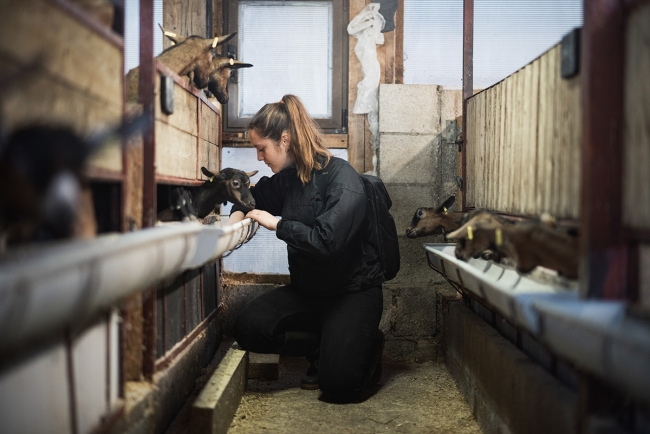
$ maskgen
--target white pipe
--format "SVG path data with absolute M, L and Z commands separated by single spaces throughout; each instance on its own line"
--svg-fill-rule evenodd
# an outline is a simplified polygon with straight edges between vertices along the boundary
M 487 269 L 482 262 L 464 262 L 455 258 L 453 244 L 423 244 L 432 268 L 476 295 L 483 298 L 497 311 L 517 325 L 529 331 L 552 350 L 555 355 L 563 357 L 578 366 L 646 402 L 650 402 L 650 325 L 626 315 L 626 303 L 618 301 L 579 299 L 578 292 L 535 281 L 510 269 L 488 271 L 493 267 L 503 267 L 493 262 Z
M 0 260 L 0 353 L 13 345 L 26 344 L 42 335 L 59 332 L 66 326 L 78 322 L 119 301 L 126 295 L 149 288 L 188 269 L 200 267 L 223 256 L 226 252 L 247 241 L 255 235 L 258 225 L 249 218 L 235 224 L 223 227 L 193 223 L 167 224 L 130 233 L 102 235 L 92 239 L 64 241 L 43 245 L 33 245 L 14 249 Z

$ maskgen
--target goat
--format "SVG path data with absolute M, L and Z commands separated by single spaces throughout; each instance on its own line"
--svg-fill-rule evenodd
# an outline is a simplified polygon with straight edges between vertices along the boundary
M 496 262 L 500 262 L 503 252 L 497 249 L 493 238 L 489 236 L 489 230 L 494 231 L 494 229 L 514 224 L 514 222 L 495 213 L 484 209 L 477 209 L 466 214 L 460 221 L 461 226 L 453 232 L 447 235 L 447 239 L 456 240 L 455 256 L 459 259 L 466 261 L 472 258 L 478 258 L 491 259 Z
M 214 47 L 232 38 L 237 33 L 232 33 L 221 37 L 206 39 L 199 36 L 190 36 L 184 39 L 179 43 L 165 50 L 156 58 L 180 76 L 191 76 L 191 81 L 197 89 L 207 89 L 214 95 L 221 104 L 226 104 L 229 99 L 227 85 L 231 70 L 236 69 L 252 67 L 253 65 L 216 54 Z M 128 72 L 126 77 L 127 93 L 127 101 L 136 103 L 139 99 L 139 67 L 135 67 Z
M 194 203 L 191 192 L 181 187 L 173 188 L 169 193 L 169 202 L 170 206 L 158 214 L 157 219 L 162 222 L 176 221 L 180 221 L 184 222 L 189 221 L 196 221 L 197 219 L 198 212 Z
M 524 273 L 528 273 L 538 266 L 556 270 L 561 275 L 572 279 L 578 277 L 578 239 L 576 230 L 572 228 L 557 228 L 545 218 L 514 223 L 495 214 L 484 210 L 477 210 L 478 212 L 456 231 L 447 237 L 451 239 L 457 239 L 456 257 L 465 261 L 472 257 L 477 257 L 486 250 L 493 250 L 496 254 L 492 259 L 498 262 L 504 257 L 510 258 L 515 264 L 517 271 Z
M 466 213 L 455 212 L 449 213 L 448 210 L 453 204 L 455 200 L 455 196 L 450 196 L 443 204 L 438 207 L 421 207 L 417 209 L 413 217 L 410 225 L 406 229 L 406 234 L 408 238 L 415 238 L 438 234 L 444 235 L 457 229 L 460 225 L 460 221 Z
M 146 127 L 146 118 L 142 116 L 115 129 L 106 130 L 89 138 L 82 138 L 69 128 L 37 125 L 27 126 L 12 132 L 0 145 L 0 195 L 0 229 L 4 232 L 5 242 L 10 245 L 30 241 L 67 238 L 75 236 L 93 236 L 96 230 L 94 218 L 80 213 L 80 209 L 93 213 L 92 200 L 87 180 L 84 175 L 85 165 L 89 157 L 116 136 L 125 139 Z M 79 227 L 82 221 L 86 222 L 85 226 Z
M 250 190 L 250 177 L 255 175 L 259 171 L 247 172 L 231 168 L 226 168 L 220 171 L 219 174 L 214 174 L 204 167 L 201 167 L 202 173 L 209 178 L 203 184 L 193 191 L 190 197 L 196 208 L 196 215 L 198 219 L 203 219 L 215 210 L 221 203 L 225 203 L 229 201 L 243 207 L 247 210 L 252 210 L 255 206 L 255 201 Z M 172 212 L 168 208 L 158 213 L 158 220 L 163 221 L 171 221 Z

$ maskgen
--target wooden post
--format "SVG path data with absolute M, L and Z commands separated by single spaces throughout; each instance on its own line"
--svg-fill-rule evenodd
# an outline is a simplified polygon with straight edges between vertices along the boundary
M 581 262 L 580 277 L 581 295 L 585 298 L 628 299 L 628 249 L 622 237 L 622 183 L 624 88 L 625 14 L 623 0 L 584 0 L 584 24 L 582 34 L 582 53 L 581 58 L 583 86 L 583 127 L 580 225 L 581 233 Z
M 467 99 L 471 97 L 473 93 L 473 32 L 474 10 L 474 0 L 464 0 L 463 11 L 463 80 L 462 135 L 463 139 L 461 155 L 461 174 L 463 182 L 462 207 L 463 212 L 467 209 L 466 194 L 468 188 L 467 175 L 467 133 Z

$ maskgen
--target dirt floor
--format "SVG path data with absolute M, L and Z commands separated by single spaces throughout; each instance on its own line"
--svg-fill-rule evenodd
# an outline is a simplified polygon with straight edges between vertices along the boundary
M 480 429 L 463 397 L 444 364 L 437 363 L 407 364 L 383 363 L 383 375 L 381 381 L 358 403 L 341 405 L 322 401 L 320 391 L 309 391 L 300 389 L 300 378 L 307 369 L 308 362 L 302 358 L 280 357 L 279 379 L 274 381 L 248 380 L 247 388 L 229 430 L 229 434 L 247 433 L 357 433 L 481 433 Z M 188 409 L 184 409 L 166 434 L 186 433 Z M 223 343 L 215 357 L 214 367 L 230 345 Z M 211 370 L 209 366 L 204 377 L 208 376 Z

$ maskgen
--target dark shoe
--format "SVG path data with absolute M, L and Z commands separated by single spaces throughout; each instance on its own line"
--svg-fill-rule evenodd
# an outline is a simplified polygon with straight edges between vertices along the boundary
M 376 344 L 375 352 L 371 361 L 371 374 L 367 384 L 372 385 L 376 385 L 381 379 L 383 369 L 382 368 L 382 361 L 383 351 L 385 343 L 385 336 L 382 330 L 378 330 L 376 341 L 375 346 Z
M 317 359 L 312 361 L 311 361 L 310 365 L 305 375 L 301 379 L 301 388 L 307 390 L 315 390 L 319 389 L 318 366 L 319 360 Z

